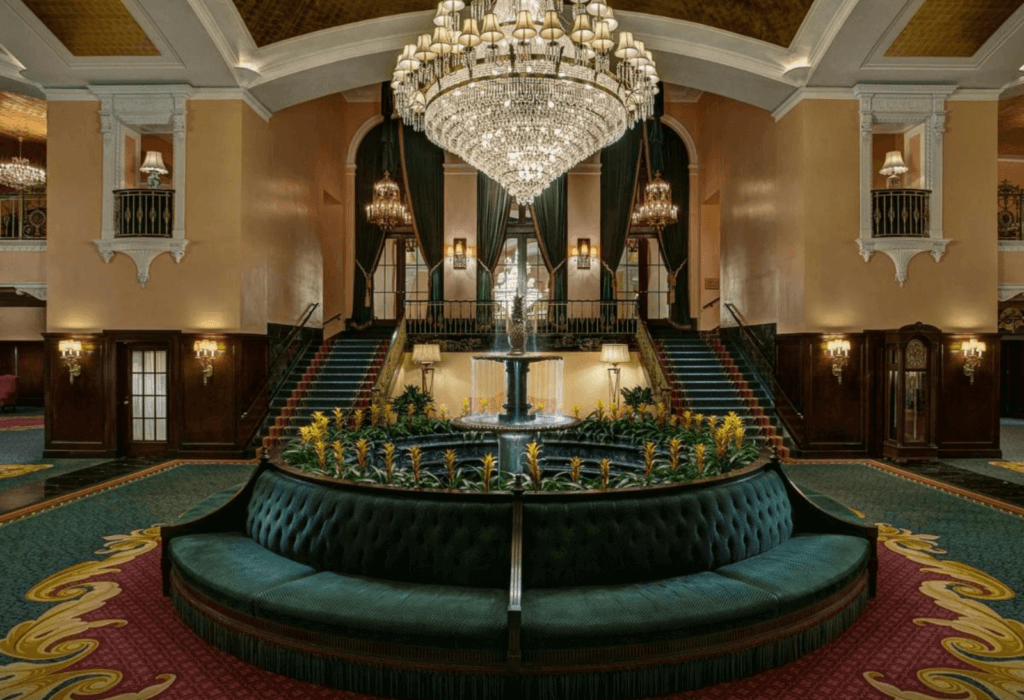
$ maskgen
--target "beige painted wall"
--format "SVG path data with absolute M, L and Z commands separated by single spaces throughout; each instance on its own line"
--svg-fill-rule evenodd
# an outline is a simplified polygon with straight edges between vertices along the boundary
M 0 312 L 0 340 L 6 341 L 15 340 L 23 340 L 42 341 L 42 334 L 46 329 L 46 307 L 1 307 Z
M 718 191 L 721 199 L 721 299 L 735 304 L 749 324 L 773 323 L 778 320 L 776 255 L 775 124 L 770 114 L 764 110 L 714 95 L 704 94 L 697 103 L 701 201 L 706 201 Z M 702 222 L 702 240 L 711 233 Z M 723 326 L 727 318 L 728 314 L 723 311 Z
M 465 238 L 467 247 L 476 249 L 477 243 L 477 170 L 453 156 L 447 153 L 444 166 L 445 188 L 444 222 L 445 226 L 445 249 L 456 238 Z M 444 262 L 444 295 L 446 300 L 472 301 L 476 299 L 476 282 L 477 264 L 474 256 L 467 256 L 467 265 L 465 270 L 455 270 L 450 259 L 446 258 Z M 472 312 L 467 304 L 464 312 L 467 316 Z
M 596 155 L 571 171 L 568 177 L 567 223 L 568 227 L 568 251 L 570 255 L 579 238 L 589 238 L 592 246 L 600 248 L 600 156 Z M 568 298 L 572 300 L 600 300 L 600 275 L 601 265 L 599 259 L 592 259 L 590 269 L 578 269 L 575 261 L 571 259 L 567 262 L 567 288 Z M 599 305 L 594 305 L 594 315 L 599 311 Z
M 721 202 L 720 192 L 716 191 L 708 200 L 700 205 L 701 243 L 699 250 L 700 257 L 697 272 L 699 279 L 699 293 L 700 314 L 698 318 L 698 328 L 702 330 L 711 330 L 719 325 L 723 310 L 721 306 L 720 252 Z M 717 281 L 719 288 L 710 288 L 712 281 Z M 716 299 L 720 300 L 715 304 L 711 304 Z
M 599 362 L 600 352 L 564 352 L 563 381 L 563 413 L 571 413 L 573 404 L 579 404 L 583 415 L 595 409 L 598 399 L 607 405 L 609 400 L 608 366 Z M 442 353 L 442 362 L 435 366 L 434 391 L 435 402 L 439 410 L 441 404 L 445 404 L 450 415 L 458 415 L 461 410 L 462 400 L 472 395 L 472 356 L 479 353 Z M 649 385 L 637 353 L 633 353 L 629 364 L 620 366 L 621 371 L 620 388 Z M 419 387 L 421 383 L 420 367 L 411 361 L 411 353 L 407 353 L 397 375 L 393 395 L 400 394 L 408 383 Z
M 794 224 L 805 242 L 803 324 L 796 317 L 780 323 L 779 332 L 809 331 L 814 332 L 857 331 L 869 328 L 894 328 L 921 320 L 950 332 L 987 332 L 995 330 L 997 262 L 995 239 L 996 137 L 996 102 L 947 102 L 948 120 L 944 140 L 944 234 L 953 241 L 939 265 L 927 253 L 916 256 L 909 266 L 909 279 L 903 289 L 897 286 L 892 260 L 880 253 L 864 264 L 853 241 L 859 236 L 858 163 L 858 105 L 856 101 L 805 100 L 782 120 L 802 120 L 800 162 L 790 175 L 803 191 L 802 209 Z M 850 134 L 849 138 L 836 138 L 836 134 Z
M 0 286 L 14 283 L 37 282 L 46 282 L 46 264 L 47 258 L 45 252 L 28 252 L 6 251 L 0 250 Z

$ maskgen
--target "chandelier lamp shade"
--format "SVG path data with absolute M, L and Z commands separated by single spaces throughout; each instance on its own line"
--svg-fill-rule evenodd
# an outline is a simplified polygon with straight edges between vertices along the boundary
M 642 203 L 633 211 L 632 222 L 634 226 L 650 227 L 655 229 L 660 233 L 665 227 L 678 223 L 678 207 L 672 203 L 671 186 L 661 178 L 660 173 L 656 173 L 653 179 L 646 184 Z
M 609 5 L 601 0 L 572 0 L 565 9 L 561 0 L 473 0 L 468 7 L 462 0 L 446 0 L 439 2 L 431 33 L 422 34 L 399 55 L 392 82 L 397 110 L 407 125 L 424 132 L 433 143 L 456 155 L 503 186 L 521 204 L 530 204 L 552 181 L 583 160 L 619 139 L 627 128 L 651 115 L 660 80 L 650 51 L 629 32 L 614 33 L 619 26 Z
M 385 231 L 389 231 L 399 226 L 411 224 L 411 213 L 402 199 L 398 185 L 390 176 L 389 172 L 385 171 L 382 178 L 374 184 L 372 201 L 366 205 L 366 216 L 369 223 L 377 226 Z
M 160 176 L 168 174 L 168 170 L 163 161 L 162 154 L 158 151 L 147 151 L 143 164 L 140 168 L 141 172 L 148 173 L 149 176 L 147 182 L 148 186 L 153 189 L 159 188 L 161 184 Z
M 41 187 L 46 184 L 46 172 L 42 168 L 32 165 L 28 159 L 22 156 L 22 138 L 19 138 L 19 155 L 6 162 L 0 162 L 0 184 L 20 191 Z

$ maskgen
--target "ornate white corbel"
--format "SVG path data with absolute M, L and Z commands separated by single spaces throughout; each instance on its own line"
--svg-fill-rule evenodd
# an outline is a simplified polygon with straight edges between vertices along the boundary
M 44 283 L 16 283 L 12 285 L 17 295 L 30 296 L 42 301 L 47 301 L 47 285 Z
M 918 238 L 883 238 L 866 240 L 862 238 L 857 240 L 860 249 L 860 253 L 865 262 L 869 261 L 875 252 L 885 253 L 894 263 L 896 270 L 896 280 L 899 286 L 903 287 L 908 277 L 907 273 L 910 261 L 917 255 L 924 252 L 930 253 L 936 262 L 941 261 L 950 240 L 942 239 Z
M 175 262 L 180 263 L 189 240 L 172 238 L 123 238 L 121 239 L 100 239 L 94 241 L 104 262 L 108 263 L 112 260 L 115 253 L 122 253 L 130 257 L 135 263 L 137 270 L 137 278 L 141 288 L 145 288 L 150 276 L 149 272 L 152 261 L 161 254 L 166 252 L 171 254 Z

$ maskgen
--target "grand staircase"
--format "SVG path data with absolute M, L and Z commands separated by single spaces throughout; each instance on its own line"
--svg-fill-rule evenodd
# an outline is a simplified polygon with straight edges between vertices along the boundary
M 789 451 L 770 396 L 761 386 L 754 371 L 736 350 L 727 346 L 717 332 L 705 333 L 650 326 L 649 331 L 657 349 L 667 378 L 674 390 L 674 412 L 689 410 L 696 414 L 723 416 L 733 411 L 744 419 L 748 436 L 758 442 L 770 444 L 784 457 L 789 455 Z
M 271 447 L 287 443 L 298 436 L 299 428 L 310 423 L 313 413 L 323 411 L 328 417 L 335 408 L 340 408 L 346 412 L 369 406 L 372 388 L 380 371 L 386 353 L 391 332 L 387 330 L 339 335 L 307 350 L 272 402 L 263 440 L 264 446 Z

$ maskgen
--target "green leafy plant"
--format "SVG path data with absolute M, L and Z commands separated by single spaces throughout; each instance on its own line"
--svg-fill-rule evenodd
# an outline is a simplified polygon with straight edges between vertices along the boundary
M 652 389 L 649 387 L 641 387 L 637 386 L 630 389 L 621 389 L 621 394 L 623 398 L 623 403 L 634 412 L 638 413 L 645 407 L 655 403 Z
M 406 416 L 411 419 L 414 416 L 421 416 L 426 417 L 427 407 L 433 403 L 433 396 L 428 392 L 422 391 L 420 388 L 410 384 L 406 385 L 402 393 L 397 396 L 392 398 L 391 403 L 392 410 L 400 416 Z

